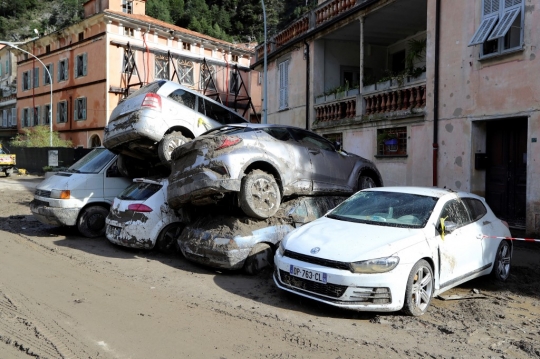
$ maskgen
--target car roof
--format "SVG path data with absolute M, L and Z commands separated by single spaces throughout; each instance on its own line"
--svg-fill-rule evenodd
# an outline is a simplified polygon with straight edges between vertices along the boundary
M 477 195 L 470 193 L 461 191 L 457 192 L 453 190 L 449 189 L 436 187 L 404 186 L 392 186 L 388 187 L 378 187 L 366 189 L 363 191 L 370 191 L 391 192 L 413 194 L 432 197 L 440 198 L 450 194 L 454 194 L 460 197 L 469 197 L 478 199 L 483 200 L 483 198 Z

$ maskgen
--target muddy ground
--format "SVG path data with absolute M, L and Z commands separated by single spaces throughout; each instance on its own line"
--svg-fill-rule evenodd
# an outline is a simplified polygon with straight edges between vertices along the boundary
M 33 188 L 43 178 L 28 176 L 0 179 L 0 358 L 217 358 L 483 358 L 540 358 L 540 243 L 515 242 L 512 273 L 507 283 L 499 284 L 487 278 L 480 278 L 447 292 L 446 296 L 474 296 L 470 299 L 452 300 L 434 299 L 428 313 L 416 319 L 399 313 L 362 313 L 340 310 L 276 290 L 269 270 L 253 277 L 238 273 L 219 272 L 189 263 L 179 255 L 125 249 L 111 244 L 105 238 L 87 239 L 79 236 L 74 229 L 45 226 L 34 220 L 29 209 Z

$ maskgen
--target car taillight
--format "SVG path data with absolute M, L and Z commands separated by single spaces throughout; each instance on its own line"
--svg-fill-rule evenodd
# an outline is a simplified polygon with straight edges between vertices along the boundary
M 235 145 L 242 141 L 242 139 L 238 137 L 234 137 L 224 136 L 222 139 L 222 143 L 215 149 L 218 150 L 230 147 Z
M 148 206 L 144 204 L 132 204 L 128 205 L 128 210 L 136 212 L 150 212 L 154 211 Z
M 140 106 L 151 108 L 160 112 L 162 107 L 161 102 L 161 98 L 159 95 L 152 93 L 148 93 L 143 100 L 142 105 Z

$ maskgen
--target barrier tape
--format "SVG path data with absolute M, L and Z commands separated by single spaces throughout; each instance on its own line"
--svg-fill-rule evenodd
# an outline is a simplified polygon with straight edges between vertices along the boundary
M 516 240 L 530 242 L 540 242 L 540 239 L 524 238 L 505 237 L 492 236 L 488 236 L 484 235 L 483 238 L 501 239 L 512 240 Z

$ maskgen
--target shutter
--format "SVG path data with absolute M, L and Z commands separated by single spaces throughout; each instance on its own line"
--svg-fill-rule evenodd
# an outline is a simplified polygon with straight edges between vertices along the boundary
M 56 122 L 59 123 L 60 121 L 60 112 L 61 108 L 60 107 L 60 103 L 58 103 L 57 106 L 57 111 Z
M 11 109 L 11 111 L 12 113 L 10 126 L 16 126 L 17 122 L 17 111 L 15 107 Z
M 40 111 L 40 106 L 37 106 L 34 111 L 35 116 L 34 120 L 35 120 L 34 124 L 36 125 L 40 125 L 40 118 L 41 120 Z
M 83 56 L 83 76 L 86 76 L 87 74 L 87 53 L 84 53 Z
M 284 74 L 285 72 L 284 78 L 285 88 L 284 90 L 285 106 L 287 108 L 289 107 L 288 98 L 288 69 L 289 61 L 286 61 L 284 65 L 285 67 L 285 69 Z
M 33 87 L 35 88 L 39 87 L 39 68 L 34 68 L 34 82 Z
M 2 70 L 2 65 L 0 62 L 0 76 L 2 76 L 3 75 Z
M 8 118 L 7 112 L 8 114 L 8 110 L 3 110 L 2 122 L 2 126 L 4 127 L 8 127 L 7 116 Z
M 61 67 L 61 62 L 60 60 L 59 65 L 57 71 L 57 82 L 60 82 L 61 80 L 61 73 L 62 65 Z
M 512 24 L 521 11 L 521 5 L 519 5 L 510 9 L 506 9 L 501 19 L 491 34 L 488 40 L 492 40 L 500 38 L 505 36 L 509 30 Z
M 483 12 L 482 21 L 480 25 L 469 42 L 468 46 L 471 46 L 484 43 L 491 32 L 497 21 L 499 17 L 499 0 L 483 0 Z
M 53 82 L 53 77 L 52 77 L 54 73 L 54 64 L 52 63 L 51 62 L 49 71 L 50 73 L 50 79 L 52 85 Z
M 79 99 L 77 99 L 75 100 L 74 113 L 74 118 L 75 120 L 79 120 L 80 118 L 79 119 L 78 115 L 79 101 L 80 103 Z
M 82 104 L 83 110 L 82 109 L 82 114 L 84 121 L 87 117 L 86 112 L 86 102 L 87 104 L 86 98 L 83 98 L 82 100 Z
M 26 113 L 27 115 L 25 119 L 25 126 L 29 127 L 32 126 L 33 122 L 33 111 L 30 111 L 29 107 L 27 110 L 26 108 Z
M 69 68 L 69 63 L 67 59 L 65 60 L 64 61 L 64 80 L 67 80 L 68 78 L 69 72 L 68 74 Z

